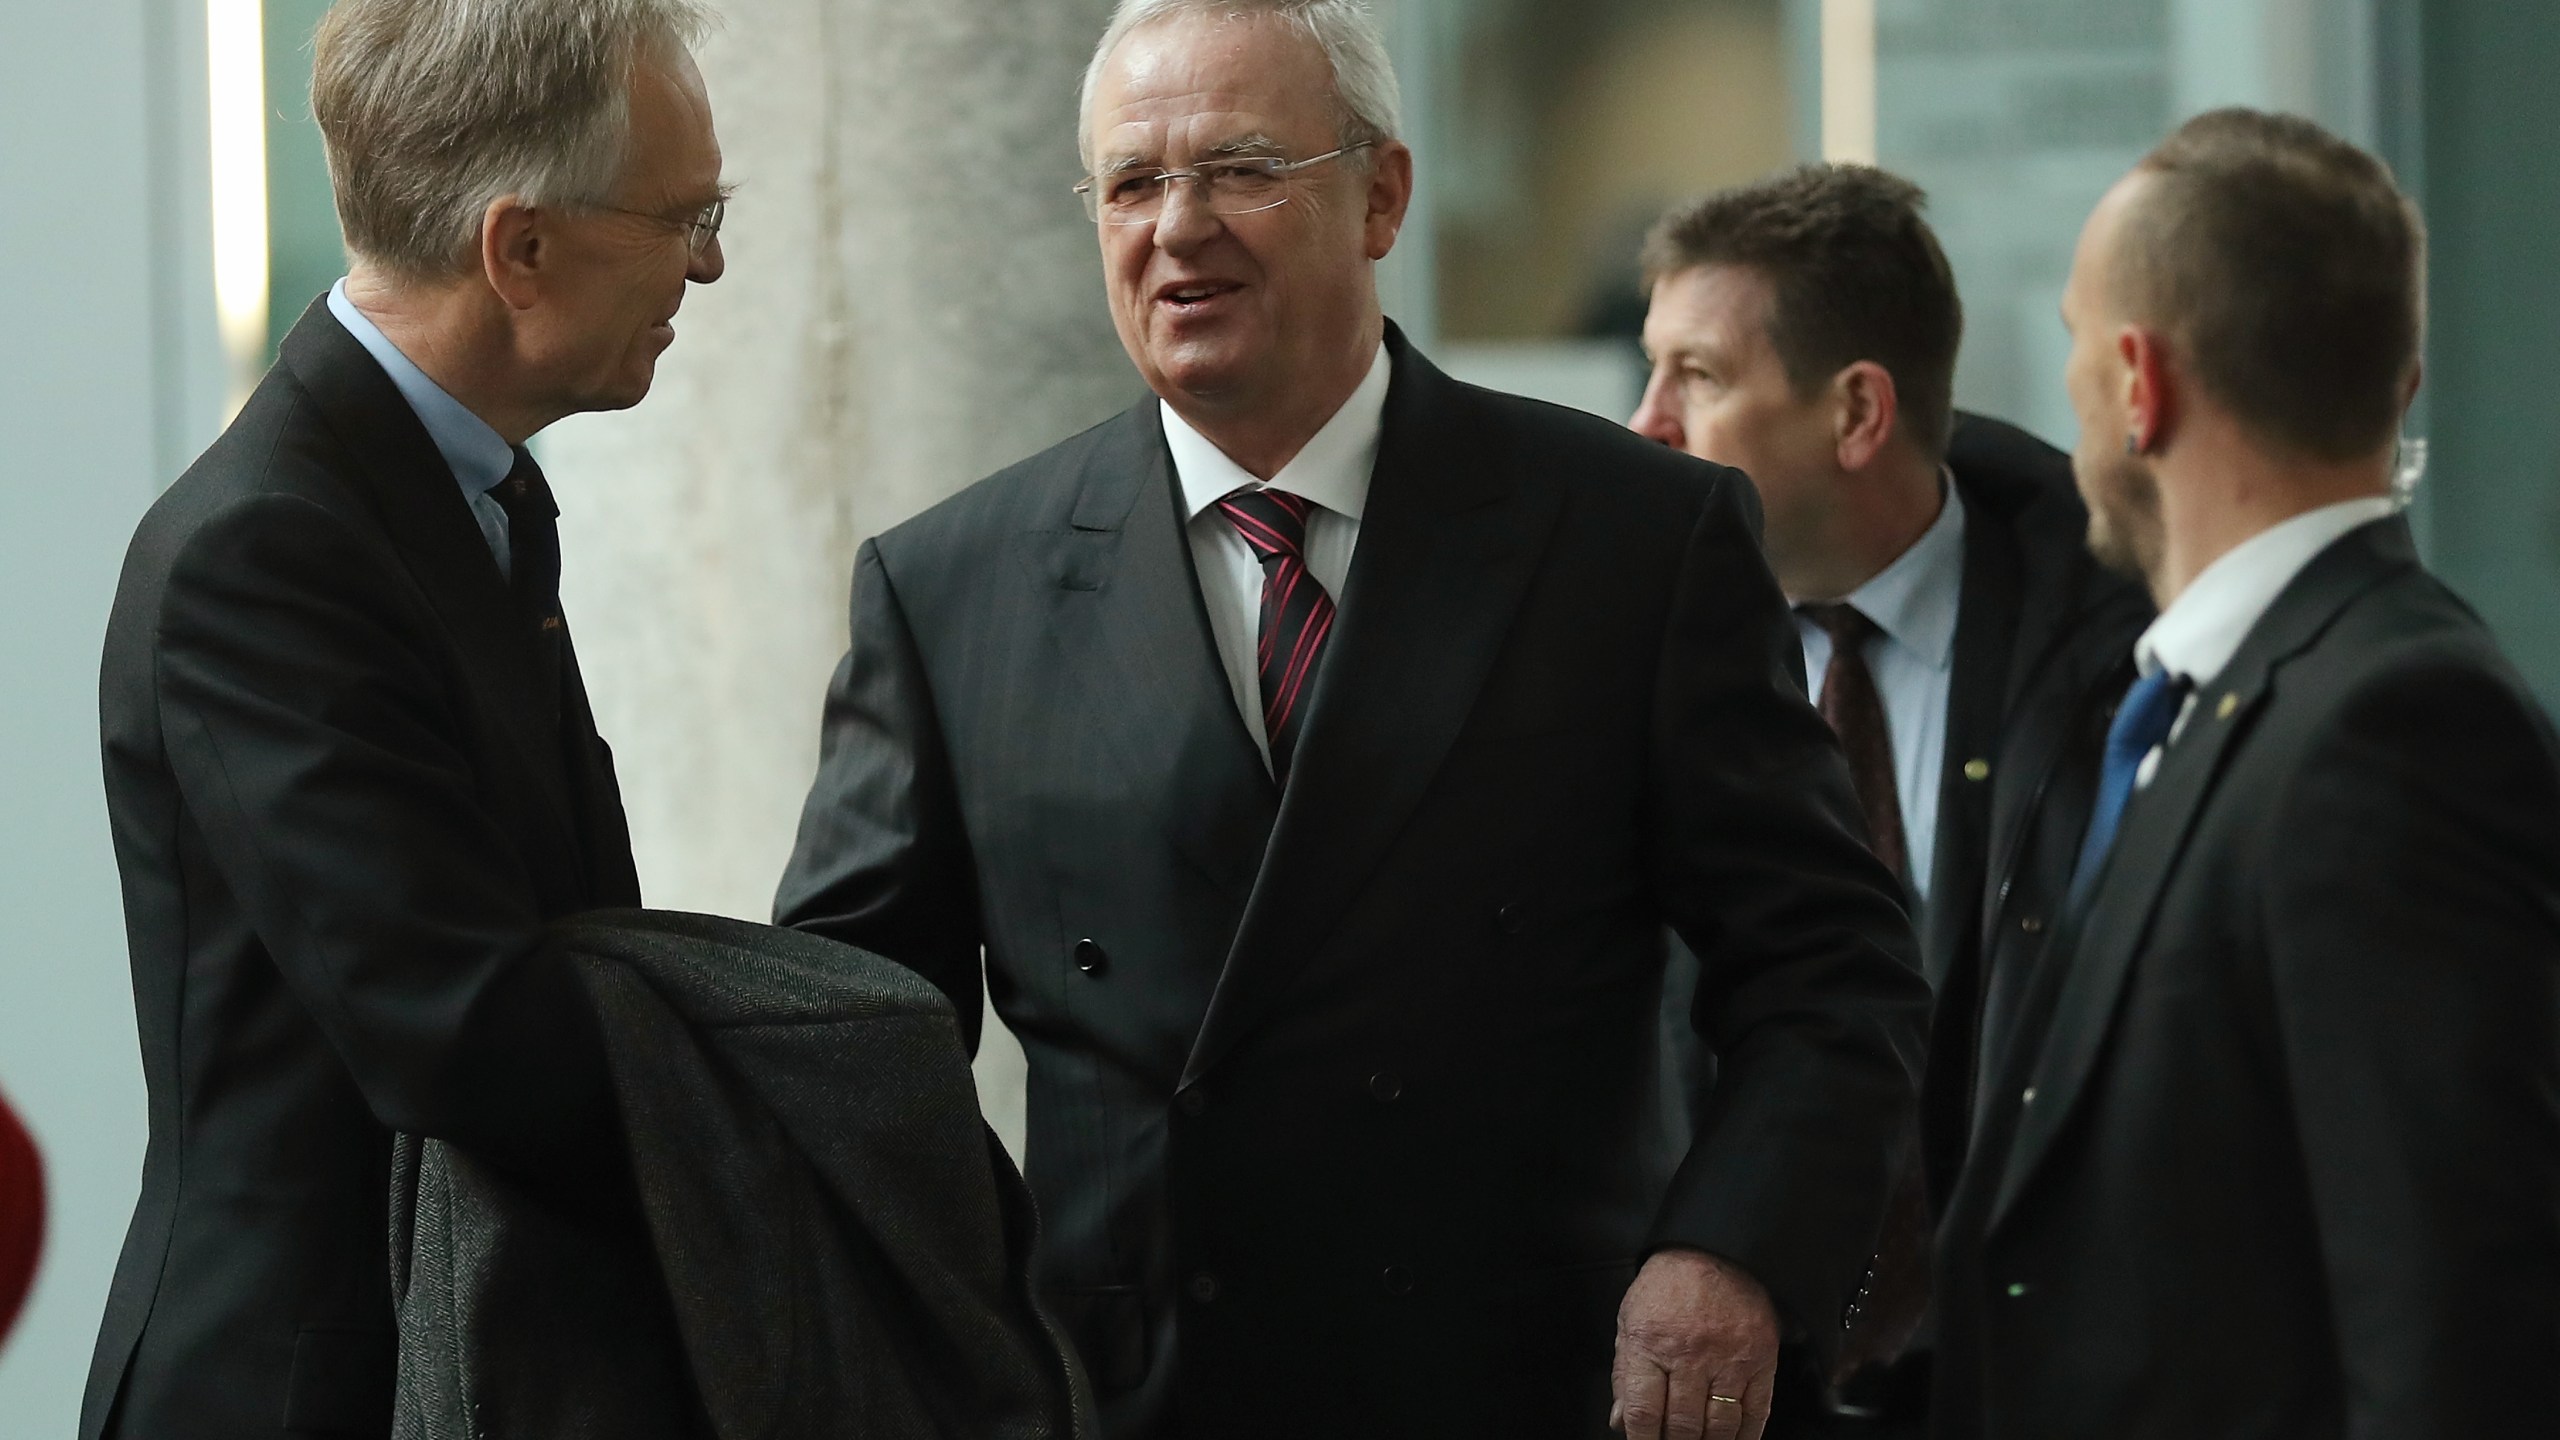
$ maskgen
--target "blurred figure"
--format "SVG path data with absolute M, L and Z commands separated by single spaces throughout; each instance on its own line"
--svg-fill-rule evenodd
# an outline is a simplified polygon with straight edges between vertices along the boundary
M 1972 1110 L 1978 1024 L 1998 1033 L 2067 882 L 2096 781 L 2106 710 L 2130 678 L 2129 645 L 2151 612 L 2139 586 L 2096 565 L 2082 542 L 2087 522 L 2065 455 L 2016 428 L 1951 408 L 1963 313 L 1952 274 L 1910 182 L 1868 166 L 1810 165 L 1708 196 L 1661 219 L 1644 247 L 1650 380 L 1634 429 L 1749 475 L 1765 506 L 1764 550 L 1794 610 L 1810 687 L 1844 742 L 1878 854 L 1902 875 L 1920 912 L 1924 969 L 1938 997 L 1923 1104 L 1926 1171 L 1942 1194 L 1961 1164 Z M 1892 1363 L 1923 1320 L 1928 1266 L 1929 1198 L 1914 1164 L 1888 1218 L 1874 1280 L 1851 1328 L 1843 1369 Z M 1917 1434 L 1926 1422 L 1926 1338 L 1907 1359 L 1851 1379 L 1849 1397 L 1881 1423 L 1840 1432 Z M 1679 964 L 1674 991 L 1695 972 Z
M 353 271 L 285 337 L 280 358 L 224 435 L 153 506 L 133 540 L 110 622 L 100 683 L 107 794 L 124 893 L 151 1124 L 138 1208 L 112 1285 L 86 1396 L 81 1435 L 248 1437 L 295 1431 L 382 1436 L 390 1429 L 394 1338 L 385 1256 L 392 1129 L 446 1139 L 575 1197 L 622 1179 L 599 1034 L 567 963 L 540 935 L 545 918 L 638 898 L 610 755 L 596 734 L 558 598 L 556 507 L 523 442 L 562 415 L 634 405 L 646 392 L 687 286 L 719 277 L 720 154 L 689 44 L 704 16 L 684 0 L 342 0 L 318 30 L 313 92 Z
M 2423 569 L 2390 494 L 2397 427 L 2418 383 L 2424 278 L 2421 224 L 2381 163 L 2303 120 L 2226 109 L 2189 121 L 2107 194 L 2084 228 L 2063 303 L 2091 546 L 2111 564 L 2143 576 L 2162 610 L 2134 647 L 2139 674 L 2111 723 L 2103 781 L 2066 908 L 1999 1071 L 1941 1237 L 1939 1426 L 1950 1437 L 2477 1437 L 2549 1434 L 2560 1406 L 2560 755 L 2545 717 L 2474 615 Z
M 1028 1177 L 1045 1210 L 1045 1289 L 1090 1368 L 1112 1437 L 1596 1436 L 1617 1411 L 1629 1435 L 1756 1436 L 1771 1403 L 1781 1340 L 1833 1341 L 1883 1206 L 1892 1142 L 1908 1121 L 1926 1000 L 1891 877 L 1862 847 L 1837 745 L 1797 690 L 1792 630 L 1753 540 L 1754 501 L 1740 476 L 1639 442 L 1614 425 L 1450 381 L 1382 319 L 1375 283 L 1413 191 L 1392 72 L 1374 16 L 1354 0 L 1125 0 L 1096 52 L 1083 114 L 1088 195 L 1119 335 L 1155 397 L 865 544 L 852 586 L 852 646 L 829 691 L 821 767 L 776 907 L 785 921 L 915 965 L 975 1020 L 982 976 L 1030 1058 Z M 1666 921 L 1710 961 L 1694 1024 L 1726 1063 L 1716 1111 L 1668 1145 L 1658 1109 L 1656 1030 Z
M 40 1158 L 31 1138 L 5 1099 L 0 1099 L 0 1342 L 5 1340 L 30 1292 L 46 1228 L 46 1198 Z

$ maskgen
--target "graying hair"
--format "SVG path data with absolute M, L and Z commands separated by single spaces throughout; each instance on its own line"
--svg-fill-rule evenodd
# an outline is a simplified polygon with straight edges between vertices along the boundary
M 468 267 L 487 205 L 511 194 L 534 206 L 598 203 L 609 197 L 626 163 L 632 75 L 643 58 L 680 55 L 710 26 L 710 12 L 693 0 L 338 0 L 315 36 L 312 103 L 324 140 L 336 207 L 348 249 L 356 256 L 410 277 L 440 277 Z
M 1340 144 L 1382 143 L 1401 137 L 1400 86 L 1377 18 L 1363 0 L 1120 0 L 1085 72 L 1079 99 L 1079 145 L 1087 165 L 1092 162 L 1091 109 L 1103 70 L 1122 42 L 1136 29 L 1179 14 L 1270 15 L 1289 25 L 1321 47 L 1332 71 Z

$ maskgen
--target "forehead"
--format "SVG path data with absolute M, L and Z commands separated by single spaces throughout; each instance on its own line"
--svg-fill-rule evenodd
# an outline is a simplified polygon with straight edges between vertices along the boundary
M 1288 23 L 1269 14 L 1235 14 L 1181 13 L 1133 30 L 1115 49 L 1097 80 L 1089 122 L 1096 159 L 1198 149 L 1257 132 L 1299 143 L 1330 133 L 1334 103 L 1331 73 L 1319 46 Z
M 717 187 L 723 163 L 707 95 L 698 69 L 689 54 L 679 52 L 671 57 L 641 57 L 635 61 L 631 84 L 630 153 L 635 178 L 688 193 Z
M 1775 290 L 1765 273 L 1747 266 L 1711 264 L 1679 271 L 1656 283 L 1644 327 L 1645 344 L 1657 354 L 1688 350 L 1734 362 L 1769 351 L 1767 327 L 1774 308 Z

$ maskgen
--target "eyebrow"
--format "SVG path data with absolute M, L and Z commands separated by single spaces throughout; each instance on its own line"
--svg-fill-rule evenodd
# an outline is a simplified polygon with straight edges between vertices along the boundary
M 1280 154 L 1283 149 L 1276 140 L 1264 133 L 1257 132 L 1218 142 L 1200 151 L 1197 158 L 1211 159 Z M 1134 153 L 1126 153 L 1105 162 L 1097 171 L 1098 175 L 1108 177 L 1140 170 L 1165 168 L 1161 160 Z

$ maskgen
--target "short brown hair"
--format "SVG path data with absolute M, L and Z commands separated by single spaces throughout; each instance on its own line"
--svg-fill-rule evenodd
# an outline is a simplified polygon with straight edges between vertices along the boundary
M 710 13 L 694 0 L 339 0 L 316 33 L 312 104 L 323 138 L 341 230 L 352 254 L 410 277 L 436 277 L 467 266 L 487 204 L 511 193 L 534 205 L 597 203 L 607 199 L 625 161 L 632 67 L 645 54 L 685 49 L 707 28 Z
M 2160 327 L 2204 389 L 2249 427 L 2271 441 L 2316 458 L 2341 462 L 2373 453 L 2395 436 L 2423 340 L 2424 225 L 2383 162 L 2305 119 L 2230 107 L 2202 114 L 2180 127 L 2136 168 L 2150 181 L 2134 199 L 2118 238 L 2115 282 L 2132 318 Z
M 1769 337 L 1798 393 L 1811 393 L 1853 362 L 1873 360 L 1893 378 L 1903 432 L 1931 458 L 1943 457 L 1952 425 L 1953 379 L 1962 331 L 1962 310 L 1951 269 L 1933 232 L 1921 215 L 1927 197 L 1916 184 L 1872 166 L 1808 163 L 1751 184 L 1719 191 L 1663 217 L 1648 236 L 1642 256 L 1646 288 L 1693 268 L 1718 265 L 1746 266 L 1767 276 L 1776 296 Z

